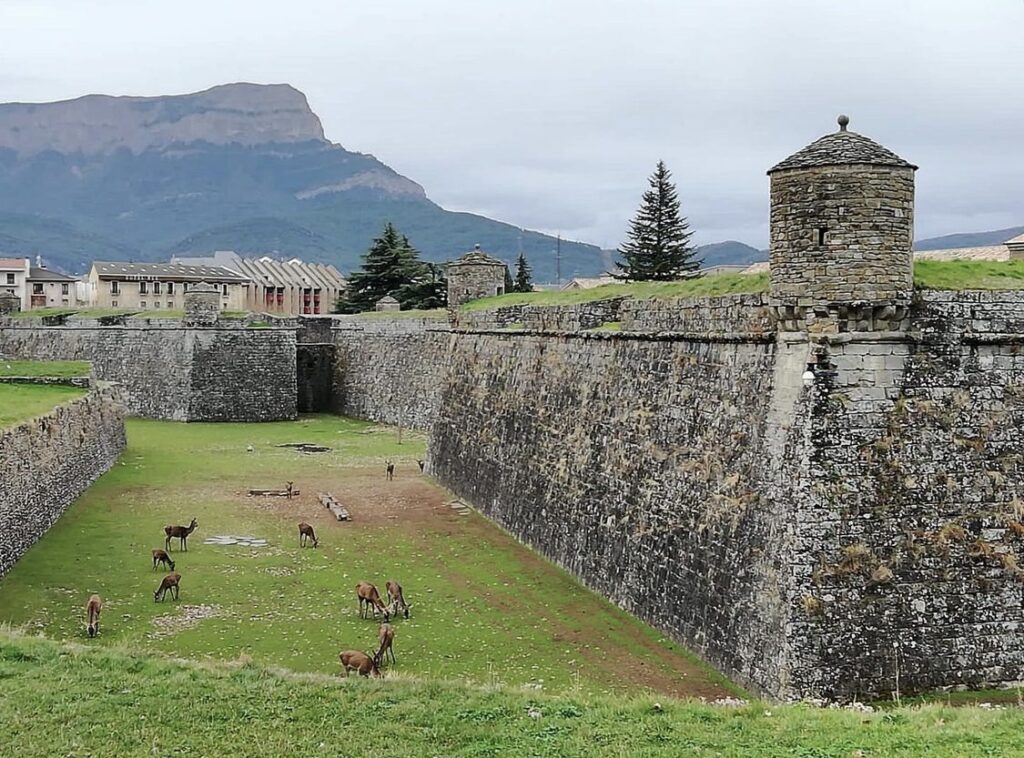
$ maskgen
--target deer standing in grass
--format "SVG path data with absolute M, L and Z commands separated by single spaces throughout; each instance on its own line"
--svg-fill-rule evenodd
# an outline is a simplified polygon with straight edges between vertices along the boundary
M 98 594 L 93 594 L 89 599 L 86 608 L 87 631 L 90 638 L 94 637 L 98 634 L 99 628 L 99 619 L 102 606 L 102 600 Z
M 357 596 L 359 601 L 360 613 L 360 618 L 366 618 L 366 611 L 371 611 L 374 617 L 378 610 L 382 612 L 384 617 L 384 621 L 389 621 L 390 617 L 390 613 L 387 607 L 383 603 L 376 587 L 372 584 L 368 582 L 360 582 L 356 587 Z
M 389 653 L 392 663 L 396 662 L 395 656 L 393 650 L 393 642 L 395 631 L 393 627 L 389 623 L 385 623 L 380 626 L 378 635 L 380 646 L 377 652 L 374 656 L 374 662 L 379 668 L 386 659 Z
M 158 564 L 162 564 L 166 566 L 168 570 L 173 572 L 175 568 L 175 563 L 169 556 L 165 550 L 157 549 L 152 549 L 153 570 L 157 570 Z
M 311 540 L 314 548 L 318 547 L 318 540 L 315 534 L 313 527 L 309 524 L 305 522 L 301 522 L 298 526 L 299 531 L 300 547 L 304 547 L 307 542 Z
M 193 518 L 189 526 L 166 526 L 164 530 L 166 535 L 165 544 L 165 550 L 170 550 L 170 542 L 172 538 L 179 538 L 179 548 L 187 552 L 187 538 L 198 526 L 197 520 Z
M 401 586 L 396 582 L 389 579 L 386 583 L 386 590 L 391 600 L 390 607 L 392 613 L 399 611 L 403 612 L 404 618 L 409 619 L 411 605 L 406 603 Z
M 179 600 L 179 584 L 181 577 L 179 573 L 170 573 L 163 578 L 160 585 L 154 594 L 154 600 L 162 602 L 167 593 L 170 592 L 173 600 Z
M 368 656 L 361 651 L 342 651 L 339 656 L 347 677 L 353 671 L 357 671 L 362 676 L 366 677 L 373 676 L 378 678 L 382 676 L 375 659 Z
M 393 461 L 387 460 L 386 463 L 386 477 L 389 482 L 394 479 L 395 465 Z

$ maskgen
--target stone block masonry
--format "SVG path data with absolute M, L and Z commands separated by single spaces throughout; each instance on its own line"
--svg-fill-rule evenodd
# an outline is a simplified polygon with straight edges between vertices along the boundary
M 0 572 L 0 576 L 6 574 L 20 557 L 54 524 L 67 508 L 88 486 L 113 465 L 125 446 L 124 409 L 114 388 L 99 386 L 83 397 L 61 405 L 45 416 L 0 431 Z
M 49 360 L 88 360 L 97 379 L 119 382 L 129 414 L 143 417 L 184 421 L 260 421 L 296 418 L 296 326 L 249 328 L 242 322 L 221 321 L 210 327 L 186 327 L 180 320 L 114 319 L 104 320 L 72 318 L 49 324 L 37 319 L 0 319 L 0 353 L 13 358 Z

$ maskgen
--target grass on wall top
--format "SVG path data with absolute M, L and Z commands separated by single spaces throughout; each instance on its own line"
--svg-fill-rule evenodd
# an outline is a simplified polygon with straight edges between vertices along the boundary
M 56 406 L 84 395 L 87 390 L 60 385 L 7 384 L 0 383 L 0 428 L 13 426 L 29 419 L 44 415 L 52 410 Z
M 920 260 L 914 264 L 914 286 L 921 289 L 948 290 L 1009 290 L 1024 289 L 1024 261 L 1019 260 L 1002 262 L 990 261 L 946 261 Z
M 89 375 L 91 365 L 86 361 L 52 361 L 30 360 L 0 360 L 0 377 L 84 377 Z

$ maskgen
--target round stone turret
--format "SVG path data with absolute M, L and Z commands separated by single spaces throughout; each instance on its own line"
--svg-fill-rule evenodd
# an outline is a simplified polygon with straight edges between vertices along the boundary
M 0 315 L 3 315 L 20 311 L 21 307 L 21 300 L 16 294 L 8 292 L 0 292 Z
M 497 295 L 504 294 L 506 266 L 503 262 L 481 251 L 477 244 L 474 250 L 467 253 L 447 266 L 448 296 L 448 308 L 454 308 L 470 300 Z
M 790 317 L 795 309 L 844 310 L 852 304 L 862 311 L 873 306 L 882 309 L 907 304 L 912 294 L 914 174 L 916 167 L 867 137 L 847 130 L 849 118 L 845 115 L 838 117 L 839 130 L 821 138 L 768 170 L 771 183 L 770 241 L 770 295 L 777 306 L 789 307 Z M 863 321 L 863 311 L 856 318 Z
M 399 311 L 401 307 L 399 301 L 390 295 L 388 295 L 378 300 L 375 305 L 375 310 L 379 312 Z
M 219 319 L 221 294 L 219 288 L 204 281 L 189 287 L 188 291 L 184 295 L 184 324 L 190 326 L 208 326 L 216 324 Z

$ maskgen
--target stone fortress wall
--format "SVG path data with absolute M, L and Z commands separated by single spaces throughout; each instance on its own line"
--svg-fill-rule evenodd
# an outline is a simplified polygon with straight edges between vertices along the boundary
M 7 573 L 17 560 L 52 526 L 68 507 L 88 486 L 113 465 L 125 446 L 124 410 L 116 389 L 100 384 L 83 397 L 62 404 L 46 415 L 0 431 L 0 460 L 3 464 L 3 485 L 0 489 L 0 577 Z
M 120 384 L 128 412 L 136 416 L 184 421 L 264 421 L 296 418 L 296 327 L 286 325 L 254 328 L 245 323 L 221 320 L 210 326 L 192 326 L 175 319 L 71 318 L 0 318 L 0 354 L 10 358 L 89 361 L 97 378 Z

